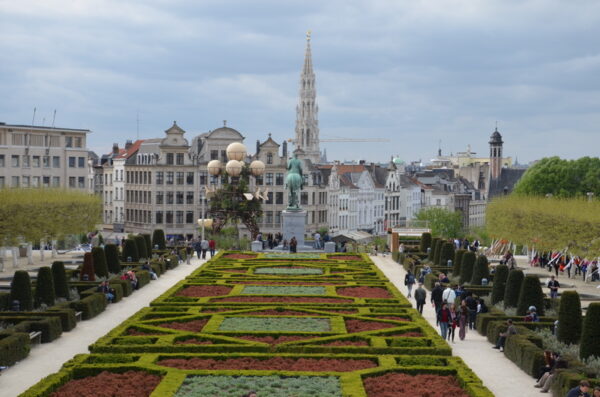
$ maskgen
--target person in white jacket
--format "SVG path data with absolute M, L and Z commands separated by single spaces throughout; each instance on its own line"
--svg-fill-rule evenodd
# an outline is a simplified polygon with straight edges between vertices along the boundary
M 450 304 L 453 304 L 456 298 L 456 294 L 454 290 L 452 289 L 450 285 L 449 284 L 443 292 L 442 296 L 443 302 Z

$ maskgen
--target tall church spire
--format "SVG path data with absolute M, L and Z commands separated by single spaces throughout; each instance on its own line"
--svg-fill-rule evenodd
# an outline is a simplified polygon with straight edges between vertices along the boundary
M 296 125 L 295 129 L 296 135 L 296 147 L 304 152 L 299 157 L 308 159 L 315 163 L 320 163 L 319 133 L 318 120 L 318 108 L 316 100 L 315 77 L 312 64 L 312 58 L 310 42 L 311 38 L 311 34 L 309 30 L 306 37 L 307 41 L 303 69 L 300 77 L 299 102 L 296 108 Z

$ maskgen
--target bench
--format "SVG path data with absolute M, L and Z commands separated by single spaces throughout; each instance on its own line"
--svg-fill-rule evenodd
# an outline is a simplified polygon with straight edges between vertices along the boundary
M 41 344 L 42 331 L 34 331 L 29 333 L 30 341 L 32 345 L 37 344 Z
M 76 321 L 78 322 L 82 321 L 82 311 L 78 311 L 75 313 Z

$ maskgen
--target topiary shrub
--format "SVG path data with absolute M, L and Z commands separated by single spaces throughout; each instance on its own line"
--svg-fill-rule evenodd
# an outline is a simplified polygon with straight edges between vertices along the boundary
M 69 289 L 68 281 L 66 275 L 64 264 L 62 261 L 55 261 L 52 265 L 52 273 L 55 295 L 55 297 L 60 298 L 64 298 L 68 300 L 70 296 Z
M 600 324 L 600 302 L 592 302 L 588 307 L 584 321 L 580 344 L 580 357 L 582 360 L 593 356 L 600 357 L 600 327 L 597 325 Z
M 442 246 L 441 251 L 439 263 L 438 265 L 441 266 L 447 266 L 448 260 L 453 260 L 454 258 L 454 244 L 450 242 L 444 242 Z
M 530 274 L 525 276 L 521 286 L 517 307 L 517 315 L 522 316 L 526 315 L 527 311 L 530 306 L 535 306 L 539 316 L 544 316 L 544 294 L 540 283 L 539 276 Z
M 463 249 L 459 249 L 455 251 L 454 259 L 452 273 L 453 277 L 457 277 L 460 276 L 460 272 L 462 260 L 463 256 L 467 251 Z
M 108 271 L 106 258 L 105 253 L 103 248 L 97 247 L 93 247 L 91 252 L 92 254 L 95 274 L 99 277 L 108 277 Z
M 152 236 L 152 250 L 157 245 L 159 250 L 163 250 L 166 249 L 166 245 L 164 231 L 161 229 L 155 229 Z
M 444 242 L 443 240 L 438 240 L 436 243 L 435 247 L 435 251 L 433 261 L 434 266 L 439 265 L 440 257 L 441 257 L 441 253 Z
M 85 280 L 87 277 L 87 281 L 95 281 L 95 273 L 93 259 L 91 252 L 86 252 L 84 255 L 83 265 L 80 274 L 80 280 Z
M 126 238 L 125 243 L 123 250 L 123 260 L 128 261 L 130 257 L 132 262 L 138 262 L 139 260 L 139 256 L 138 249 L 137 245 L 135 241 L 131 239 L 127 239 Z
M 509 271 L 506 283 L 506 288 L 504 294 L 504 308 L 517 307 L 521 287 L 524 277 L 523 271 L 516 269 Z
M 435 252 L 436 246 L 437 244 L 440 239 L 438 238 L 433 238 L 431 242 L 430 250 L 427 258 L 429 261 L 433 262 L 435 256 Z
M 432 243 L 432 237 L 431 233 L 426 232 L 421 235 L 420 248 L 420 252 L 427 252 L 427 248 L 430 248 Z
M 493 284 L 492 288 L 491 303 L 493 305 L 499 302 L 504 300 L 504 295 L 506 287 L 507 280 L 509 272 L 508 266 L 504 265 L 497 265 L 495 269 Z
M 120 262 L 118 254 L 118 247 L 114 244 L 107 244 L 104 248 L 104 250 L 107 266 L 109 272 L 115 274 L 120 274 L 121 270 Z
M 20 309 L 23 311 L 31 311 L 33 308 L 33 300 L 31 288 L 31 281 L 29 275 L 26 271 L 22 270 L 17 270 L 14 275 L 11 284 L 11 302 L 17 300 L 20 302 Z
M 472 277 L 474 265 L 476 260 L 476 256 L 474 252 L 468 251 L 463 254 L 462 261 L 460 268 L 460 284 L 463 284 L 467 282 L 470 282 Z
M 577 291 L 569 290 L 561 293 L 560 303 L 558 317 L 558 322 L 559 320 L 557 337 L 559 341 L 568 344 L 576 344 L 580 341 L 582 330 L 582 316 L 580 296 Z
M 144 238 L 146 246 L 146 258 L 152 258 L 152 248 L 151 235 L 149 234 L 142 234 L 142 235 Z
M 147 258 L 147 251 L 145 239 L 142 235 L 136 235 L 135 237 L 134 235 L 134 240 L 137 247 L 139 258 Z
M 42 304 L 49 306 L 53 306 L 55 302 L 55 290 L 52 272 L 50 267 L 42 267 L 38 270 L 35 291 L 35 306 L 38 307 Z
M 482 278 L 489 280 L 490 276 L 489 275 L 489 263 L 485 255 L 478 255 L 477 259 L 473 269 L 471 281 L 471 285 L 482 285 Z

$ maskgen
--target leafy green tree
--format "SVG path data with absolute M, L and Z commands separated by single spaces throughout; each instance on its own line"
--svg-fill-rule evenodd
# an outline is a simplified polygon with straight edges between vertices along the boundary
M 561 293 L 558 317 L 559 323 L 557 337 L 559 341 L 568 344 L 578 344 L 580 340 L 582 331 L 582 314 L 580 297 L 577 291 L 569 290 Z
M 125 243 L 123 250 L 123 260 L 128 262 L 130 257 L 132 262 L 138 262 L 139 258 L 138 247 L 134 239 L 127 239 L 126 238 Z
M 62 261 L 55 261 L 52 265 L 52 273 L 55 291 L 55 296 L 61 298 L 69 299 L 70 296 L 69 291 L 68 281 L 66 275 L 64 264 Z
M 454 258 L 454 244 L 449 242 L 444 242 L 441 249 L 440 260 L 438 265 L 441 266 L 447 266 L 449 260 L 453 260 Z
M 468 251 L 463 254 L 462 261 L 460 268 L 460 284 L 463 284 L 467 282 L 470 282 L 472 277 L 474 265 L 476 260 L 476 256 L 474 252 Z
M 504 294 L 504 308 L 517 307 L 520 292 L 524 277 L 524 274 L 522 270 L 514 269 L 509 272 L 508 277 L 506 283 L 506 288 Z
M 42 304 L 49 306 L 53 306 L 55 302 L 55 289 L 54 285 L 52 272 L 50 267 L 41 267 L 38 271 L 36 282 L 35 295 L 35 303 L 38 308 Z
M 420 248 L 420 252 L 424 252 L 425 253 L 427 252 L 427 248 L 430 248 L 431 246 L 432 241 L 432 237 L 431 233 L 426 232 L 421 235 Z
M 33 300 L 31 286 L 31 281 L 28 272 L 23 270 L 19 270 L 14 273 L 13 278 L 11 282 L 11 292 L 10 296 L 11 302 L 17 300 L 20 302 L 20 307 L 22 311 L 31 311 L 33 308 Z
M 452 272 L 453 277 L 457 277 L 460 276 L 460 272 L 462 261 L 463 256 L 467 251 L 463 249 L 459 249 L 455 251 L 455 253 Z
M 582 360 L 593 356 L 600 357 L 600 327 L 597 325 L 600 324 L 600 302 L 593 302 L 588 307 L 584 321 L 580 345 L 580 357 Z
M 104 249 L 100 247 L 93 247 L 91 252 L 92 254 L 94 266 L 95 274 L 99 277 L 108 277 L 108 272 L 107 263 Z
M 104 248 L 107 265 L 109 272 L 115 274 L 119 274 L 121 271 L 121 267 L 118 252 L 118 247 L 114 244 L 107 244 Z
M 471 281 L 471 285 L 482 285 L 482 279 L 486 278 L 485 279 L 489 280 L 489 263 L 485 255 L 478 255 L 473 271 Z
M 156 229 L 153 231 L 152 242 L 152 249 L 154 249 L 157 245 L 159 250 L 163 250 L 166 249 L 166 244 L 164 231 L 161 229 Z
M 491 303 L 495 304 L 504 300 L 504 296 L 509 270 L 508 266 L 504 265 L 497 265 L 495 269 L 494 277 L 493 282 L 491 299 Z
M 444 238 L 450 238 L 461 237 L 463 233 L 462 226 L 462 218 L 460 212 L 456 211 L 453 212 L 443 208 L 433 207 L 429 207 L 420 210 L 416 217 L 417 220 L 428 221 L 429 228 L 432 230 L 432 235 Z

